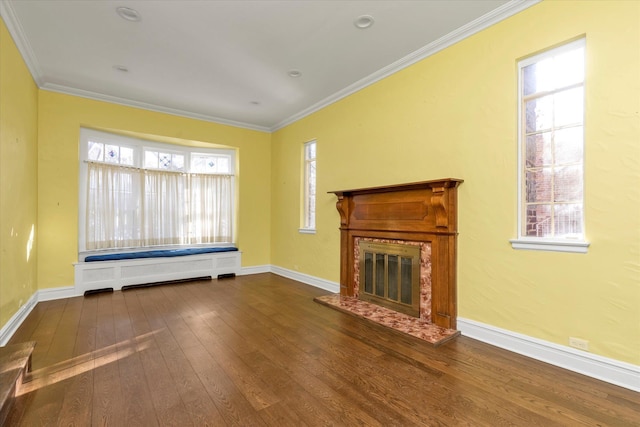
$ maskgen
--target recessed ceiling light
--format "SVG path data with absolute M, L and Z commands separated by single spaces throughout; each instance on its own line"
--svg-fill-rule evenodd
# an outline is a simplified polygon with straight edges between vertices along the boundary
M 113 68 L 118 71 L 127 73 L 129 70 L 126 66 L 120 65 L 114 65 Z
M 129 21 L 136 22 L 140 21 L 141 19 L 139 12 L 134 9 L 126 7 L 117 7 L 116 10 L 117 14 L 124 19 Z
M 359 29 L 366 29 L 372 26 L 374 22 L 374 18 L 372 16 L 368 15 L 361 15 L 354 21 L 354 25 Z
M 297 78 L 301 76 L 302 74 L 301 70 L 293 69 L 289 71 L 288 70 L 288 75 L 293 78 Z

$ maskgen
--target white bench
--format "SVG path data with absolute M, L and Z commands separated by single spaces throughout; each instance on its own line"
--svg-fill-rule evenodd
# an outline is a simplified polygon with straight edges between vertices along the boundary
M 121 290 L 123 286 L 138 285 L 204 277 L 217 278 L 221 275 L 239 275 L 241 268 L 241 251 L 231 251 L 229 252 L 218 252 L 170 257 L 145 258 L 84 262 L 74 263 L 75 283 L 75 290 L 77 295 L 81 295 L 88 291 L 109 288 L 116 290 Z

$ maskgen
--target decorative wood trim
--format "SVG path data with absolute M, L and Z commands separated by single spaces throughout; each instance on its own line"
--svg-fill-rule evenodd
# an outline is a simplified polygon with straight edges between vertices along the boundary
M 431 321 L 439 326 L 455 330 L 457 313 L 456 290 L 457 188 L 463 180 L 448 178 L 446 179 L 350 190 L 332 191 L 337 197 L 336 207 L 340 215 L 341 244 L 340 255 L 340 292 L 342 296 L 354 296 L 355 281 L 354 276 L 354 242 L 356 237 L 425 242 L 432 244 L 432 300 Z
M 336 202 L 336 206 L 338 211 L 340 215 L 340 221 L 341 225 L 346 225 L 347 223 L 348 211 L 348 205 L 344 203 L 344 197 L 339 195 L 338 196 L 338 201 Z

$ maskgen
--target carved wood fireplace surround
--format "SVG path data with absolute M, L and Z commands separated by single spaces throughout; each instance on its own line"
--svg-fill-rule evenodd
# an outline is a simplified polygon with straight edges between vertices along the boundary
M 457 200 L 457 188 L 462 179 L 444 179 L 387 186 L 350 190 L 332 191 L 338 198 L 336 206 L 340 216 L 341 243 L 340 266 L 340 297 L 354 297 L 358 293 L 356 275 L 355 256 L 357 241 L 364 239 L 399 241 L 429 244 L 431 249 L 431 295 L 430 322 L 443 328 L 456 329 L 457 307 L 456 292 Z

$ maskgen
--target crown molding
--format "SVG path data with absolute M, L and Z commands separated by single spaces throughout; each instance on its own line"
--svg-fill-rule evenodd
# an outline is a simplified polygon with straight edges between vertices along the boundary
M 270 128 L 251 124 L 188 111 L 169 107 L 137 101 L 85 90 L 57 84 L 45 83 L 39 87 L 44 90 L 86 98 L 131 107 L 194 119 L 251 130 L 266 132 L 270 132 Z
M 6 0 L 0 0 L 0 15 L 4 21 L 6 26 L 14 41 L 29 71 L 37 86 L 41 87 L 44 82 L 39 64 L 28 40 L 24 35 L 24 31 L 15 14 L 10 2 Z
M 270 130 L 274 132 L 322 109 L 399 71 L 412 65 L 444 49 L 526 9 L 542 1 L 543 0 L 513 0 L 500 7 L 465 25 L 433 42 L 415 51 L 395 62 L 379 70 L 343 89 L 317 103 L 295 114 L 273 126 Z

